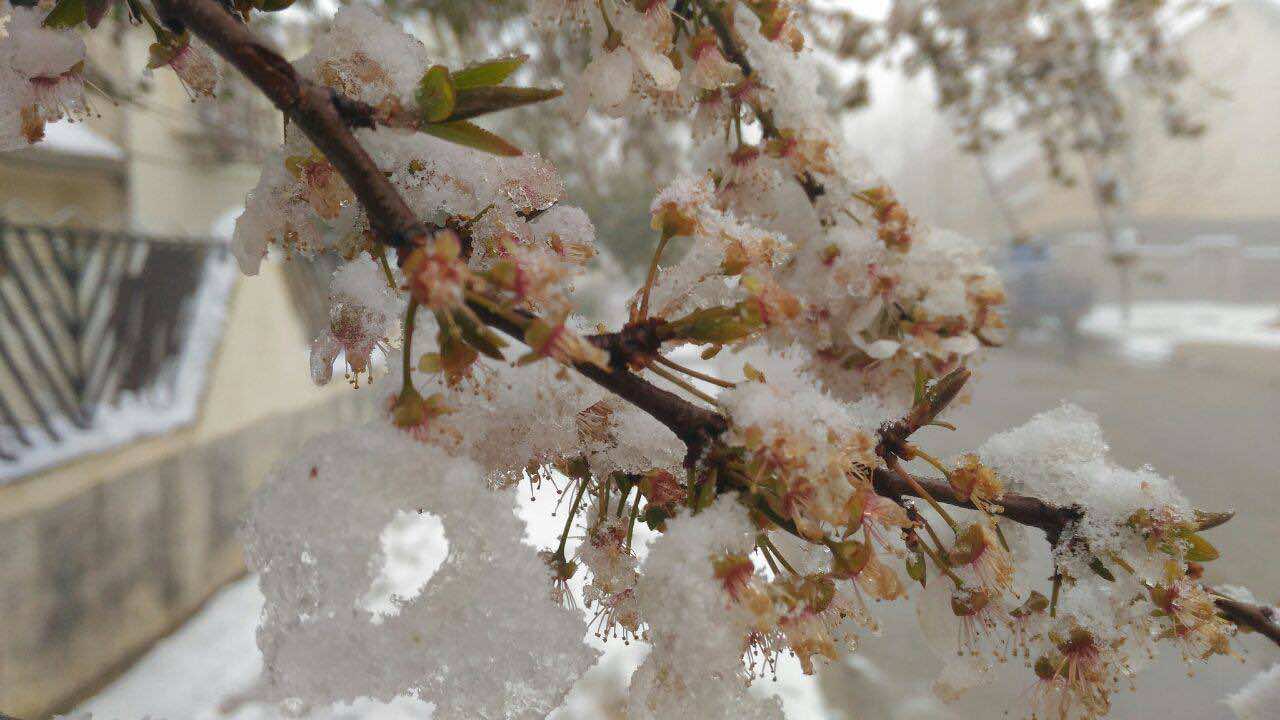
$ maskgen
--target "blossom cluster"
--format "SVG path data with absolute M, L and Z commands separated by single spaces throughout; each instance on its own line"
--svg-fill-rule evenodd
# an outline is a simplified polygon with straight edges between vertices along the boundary
M 858 636 L 879 629 L 874 603 L 914 601 L 924 641 L 949 662 L 933 689 L 947 700 L 988 681 L 996 665 L 1020 666 L 1035 716 L 1062 719 L 1104 716 L 1116 689 L 1168 643 L 1190 663 L 1232 653 L 1236 626 L 1219 615 L 1201 572 L 1218 553 L 1199 532 L 1211 524 L 1163 476 L 1115 464 L 1092 415 L 1064 405 L 957 458 L 935 458 L 925 447 L 983 346 L 998 343 L 1003 290 L 979 243 L 918 221 L 841 141 L 824 116 L 796 5 L 782 0 L 663 2 L 540 0 L 536 15 L 591 37 L 592 58 L 565 98 L 577 111 L 685 113 L 700 129 L 699 174 L 672 179 L 651 202 L 656 253 L 620 332 L 597 332 L 579 313 L 578 280 L 597 251 L 595 229 L 584 211 L 569 205 L 555 168 L 469 122 L 475 115 L 555 93 L 501 85 L 522 62 L 508 57 L 455 70 L 436 63 L 422 43 L 369 8 L 346 6 L 295 67 L 300 75 L 374 114 L 350 132 L 421 225 L 388 237 L 341 171 L 297 124 L 290 124 L 235 225 L 234 253 L 248 275 L 272 252 L 290 262 L 321 254 L 335 257 L 329 326 L 312 344 L 311 377 L 328 383 L 338 361 L 380 412 L 375 421 L 314 440 L 270 480 L 256 500 L 246 529 L 248 557 L 268 599 L 260 633 L 270 697 L 321 703 L 412 694 L 435 705 L 436 717 L 541 717 L 555 709 L 597 656 L 583 636 L 646 643 L 650 652 L 630 680 L 629 717 L 781 718 L 780 703 L 748 693 L 748 685 L 794 659 L 806 674 L 856 648 Z M 382 618 L 360 604 L 384 556 L 380 533 L 402 512 L 439 517 L 450 551 L 421 592 Z M 1040 542 L 1009 517 L 1012 497 L 1036 496 L 1065 519 L 1045 529 L 1054 571 L 1050 583 L 1022 561 Z M 538 551 L 525 542 L 516 496 L 523 485 L 564 516 L 558 545 Z M 698 351 L 707 364 L 690 369 L 667 351 Z M 925 478 L 904 466 L 919 459 L 941 477 Z M 674 242 L 685 252 L 671 264 L 664 253 Z

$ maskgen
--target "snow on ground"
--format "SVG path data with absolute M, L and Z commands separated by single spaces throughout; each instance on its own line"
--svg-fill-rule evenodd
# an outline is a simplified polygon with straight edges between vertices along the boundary
M 1079 323 L 1080 333 L 1116 343 L 1124 356 L 1132 361 L 1149 364 L 1157 364 L 1169 360 L 1180 345 L 1219 345 L 1280 350 L 1280 305 L 1252 305 L 1193 301 L 1141 302 L 1133 304 L 1131 319 L 1126 326 L 1120 305 L 1108 304 L 1095 306 Z

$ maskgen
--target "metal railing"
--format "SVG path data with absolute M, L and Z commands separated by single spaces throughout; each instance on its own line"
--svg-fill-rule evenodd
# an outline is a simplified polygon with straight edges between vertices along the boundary
M 156 389 L 175 380 L 174 367 L 187 342 L 193 302 L 208 273 L 211 259 L 224 260 L 229 252 L 224 242 L 142 236 L 134 234 L 15 224 L 0 220 L 0 470 L 30 454 L 95 430 L 103 412 L 125 396 L 155 395 Z

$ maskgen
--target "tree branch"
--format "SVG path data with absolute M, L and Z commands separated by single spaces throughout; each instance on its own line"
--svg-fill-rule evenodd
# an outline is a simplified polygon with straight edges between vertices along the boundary
M 1057 507 L 1034 497 L 1011 493 L 1006 493 L 992 502 L 1003 509 L 999 516 L 1022 525 L 1039 529 L 1045 532 L 1052 542 L 1068 527 L 1084 515 L 1078 507 Z M 885 468 L 876 468 L 873 473 L 873 486 L 876 493 L 892 499 L 907 497 L 919 497 L 906 480 Z M 911 475 L 936 501 L 952 506 L 974 510 L 978 509 L 970 501 L 961 499 L 947 480 Z
M 425 242 L 430 232 L 439 229 L 422 223 L 354 137 L 350 127 L 372 127 L 372 109 L 299 76 L 291 64 L 262 42 L 215 0 L 154 0 L 163 20 L 175 31 L 189 29 L 260 88 L 290 120 L 298 126 L 336 168 L 367 212 L 376 240 L 391 247 L 411 247 Z M 640 354 L 656 351 L 664 340 L 662 324 L 642 323 L 626 327 L 620 332 L 592 336 L 591 341 L 610 352 L 610 370 L 584 363 L 574 366 L 578 372 L 653 416 L 678 436 L 689 448 L 686 464 L 696 463 L 706 446 L 727 429 L 728 421 L 717 412 L 700 407 L 637 376 L 625 367 Z M 1059 508 L 1032 497 L 1008 493 L 999 501 L 1005 518 L 1056 535 L 1081 516 L 1080 508 Z M 1220 597 L 1217 602 L 1225 617 L 1242 626 L 1256 629 L 1280 645 L 1280 630 L 1264 608 Z M 698 0 L 724 45 L 727 55 L 749 75 L 752 68 L 713 0 Z M 882 439 L 898 444 L 933 417 L 929 412 L 914 413 L 882 430 Z M 524 327 L 480 304 L 469 305 L 483 322 L 523 342 Z M 915 494 L 907 482 L 882 468 L 872 474 L 876 492 L 894 498 Z M 971 509 L 973 504 L 961 500 L 946 481 L 918 478 L 919 484 L 939 502 Z M 960 388 L 940 383 L 935 386 L 934 415 Z M 777 127 L 767 112 L 758 112 L 767 136 L 781 137 Z M 814 194 L 806 187 L 812 201 L 825 190 Z
M 376 239 L 386 245 L 405 248 L 425 242 L 430 231 L 440 229 L 423 224 L 351 133 L 350 125 L 368 127 L 365 105 L 345 98 L 328 88 L 300 77 L 292 65 L 260 40 L 215 0 L 157 0 L 156 4 L 164 21 L 176 30 L 189 29 L 260 88 L 289 119 L 298 126 L 336 168 L 366 211 Z M 576 365 L 578 372 L 657 418 L 689 447 L 691 462 L 696 459 L 708 442 L 728 427 L 723 417 L 649 383 L 625 368 L 632 352 L 652 346 L 658 335 L 657 324 L 595 337 L 594 342 L 610 352 L 613 367 L 606 371 L 592 365 Z M 523 342 L 523 328 L 483 306 L 472 304 L 471 308 L 487 324 Z
M 726 17 L 719 6 L 719 0 L 696 0 L 709 24 L 719 40 L 721 47 L 726 58 L 739 67 L 745 77 L 750 78 L 755 72 L 736 33 L 730 24 L 732 19 Z M 761 124 L 762 132 L 767 139 L 782 139 L 782 134 L 771 111 L 751 102 L 751 108 Z M 808 170 L 794 176 L 812 204 L 826 192 L 826 188 Z
M 1274 608 L 1242 602 L 1234 599 L 1223 597 L 1216 597 L 1215 602 L 1221 615 L 1235 624 L 1239 627 L 1247 628 L 1265 636 L 1275 644 L 1280 645 L 1280 625 L 1276 621 Z

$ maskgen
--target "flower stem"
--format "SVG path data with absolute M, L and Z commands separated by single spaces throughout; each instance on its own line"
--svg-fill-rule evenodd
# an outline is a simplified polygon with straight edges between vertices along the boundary
M 688 392 L 692 395 L 712 405 L 716 404 L 715 398 L 704 393 L 691 384 L 670 372 L 658 367 L 650 365 L 648 369 L 657 375 L 667 380 Z
M 951 479 L 950 471 L 945 466 L 939 459 L 916 446 L 912 445 L 911 451 L 915 456 L 919 457 L 939 471 L 949 480 Z
M 909 473 L 902 468 L 896 457 L 891 455 L 885 458 L 887 467 L 896 474 L 911 487 L 912 491 L 925 500 L 944 520 L 953 531 L 958 533 L 958 525 L 935 498 Z
M 600 479 L 600 505 L 598 522 L 602 525 L 607 516 L 610 491 L 610 481 L 606 478 Z
M 404 322 L 404 338 L 402 346 L 402 391 L 412 389 L 411 376 L 411 366 L 412 344 L 416 321 L 416 315 L 419 305 L 416 299 L 410 298 Z
M 578 484 L 578 489 L 571 504 L 564 528 L 561 534 L 558 547 L 556 551 L 556 557 L 562 560 L 565 559 L 564 552 L 572 523 L 586 489 L 588 482 L 586 479 L 579 479 Z
M 772 542 L 768 537 L 766 533 L 761 533 L 759 539 L 768 550 L 776 557 L 778 562 L 793 575 L 800 575 L 780 551 Z
M 670 238 L 665 232 L 660 239 L 650 264 L 636 320 L 647 320 L 651 290 L 656 280 L 660 259 Z
M 961 589 L 964 585 L 963 581 L 942 559 L 926 542 L 920 542 L 919 546 L 934 562 L 938 569 L 953 581 L 957 589 Z
M 637 486 L 635 499 L 631 510 L 628 529 L 626 537 L 625 546 L 626 550 L 630 551 L 632 545 L 632 541 L 635 525 L 638 517 L 639 507 L 642 496 L 642 494 Z
M 735 383 L 702 373 L 677 363 L 659 354 L 654 356 L 655 361 L 668 367 L 697 379 L 728 389 L 732 389 L 736 387 Z
M 922 516 L 917 513 L 917 517 L 924 527 L 928 535 L 934 543 L 939 553 L 942 553 L 941 558 L 942 556 L 945 562 L 945 547 L 944 545 L 928 521 Z
M 389 288 L 394 291 L 397 289 L 396 283 L 387 259 L 386 254 L 385 247 L 379 244 L 376 248 L 374 255 L 380 266 L 383 272 Z
M 771 556 L 767 546 L 764 543 L 768 541 L 763 533 L 757 537 L 757 546 L 765 560 L 775 577 L 780 576 L 781 573 L 776 563 Z

